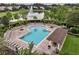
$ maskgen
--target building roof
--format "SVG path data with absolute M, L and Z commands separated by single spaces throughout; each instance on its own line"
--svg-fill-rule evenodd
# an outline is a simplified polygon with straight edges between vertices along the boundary
M 62 28 L 59 28 L 55 30 L 54 33 L 51 34 L 48 38 L 48 40 L 52 40 L 52 41 L 60 44 L 61 45 L 67 33 L 67 30 Z
M 44 12 L 38 13 L 40 12 L 33 12 L 33 7 L 31 6 L 29 13 L 27 15 L 27 20 L 42 20 L 44 17 Z M 35 17 L 37 18 L 34 18 Z

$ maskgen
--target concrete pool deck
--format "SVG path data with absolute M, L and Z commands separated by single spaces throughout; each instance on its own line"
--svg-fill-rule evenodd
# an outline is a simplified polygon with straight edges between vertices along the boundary
M 48 54 L 54 54 L 52 52 L 53 49 L 48 49 L 49 40 L 47 38 L 52 35 L 51 34 L 53 35 L 52 33 L 54 33 L 56 29 L 61 28 L 60 26 L 57 26 L 57 25 L 52 25 L 52 24 L 43 24 L 43 23 L 31 23 L 26 25 L 19 26 L 12 29 L 12 30 L 9 30 L 4 35 L 5 40 L 8 43 L 7 45 L 8 45 L 9 48 L 11 48 L 11 49 L 15 50 L 16 47 L 18 46 L 20 50 L 21 48 L 28 48 L 28 42 L 26 42 L 20 39 L 20 37 L 24 36 L 25 34 L 27 34 L 28 32 L 30 32 L 30 29 L 29 28 L 34 26 L 41 26 L 47 29 L 48 31 L 50 31 L 50 32 L 48 36 L 46 36 L 37 46 L 34 46 L 34 49 L 33 50 L 36 50 L 41 53 L 43 52 Z M 64 39 L 65 34 L 62 39 Z M 50 28 L 51 25 L 53 28 Z M 55 29 L 55 30 L 54 30 Z M 66 32 L 66 31 L 65 31 Z M 65 33 L 66 34 L 66 33 Z

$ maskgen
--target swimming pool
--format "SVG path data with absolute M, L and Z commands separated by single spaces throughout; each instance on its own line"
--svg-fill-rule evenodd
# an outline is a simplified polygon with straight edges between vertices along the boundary
M 49 31 L 44 28 L 40 26 L 41 27 L 37 26 L 39 27 L 32 27 L 30 28 L 31 32 L 29 32 L 29 33 L 25 35 L 20 38 L 21 39 L 27 42 L 32 42 L 32 40 L 35 45 L 36 45 L 42 41 L 49 33 Z

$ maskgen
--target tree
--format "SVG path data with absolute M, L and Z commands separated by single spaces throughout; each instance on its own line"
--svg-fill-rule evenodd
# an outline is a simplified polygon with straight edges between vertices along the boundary
M 28 48 L 19 50 L 17 51 L 18 53 L 16 54 L 23 55 L 34 55 L 38 54 L 37 51 L 32 51 L 34 46 L 34 43 L 32 42 L 30 43 Z
M 15 52 L 7 47 L 5 46 L 7 46 L 7 42 L 5 42 L 3 37 L 0 36 L 0 55 L 14 55 L 15 53 Z
M 55 19 L 59 19 L 57 20 L 62 22 L 65 21 L 66 17 L 68 13 L 68 8 L 67 7 L 63 5 L 58 5 L 60 6 L 57 6 L 55 10 L 57 10 L 53 13 L 55 14 L 54 17 Z
M 51 15 L 50 10 L 47 11 L 44 11 L 45 15 L 44 17 L 45 19 L 49 19 L 50 17 L 50 13 Z
M 12 13 L 8 11 L 6 14 L 6 16 L 10 21 L 12 18 Z
M 12 14 L 9 12 L 8 11 L 6 15 L 2 17 L 1 22 L 3 25 L 8 26 L 9 26 L 9 30 L 10 28 L 10 22 L 9 22 L 12 18 Z
M 75 26 L 79 25 L 79 11 L 75 11 L 71 13 L 70 13 L 67 18 L 67 24 L 69 24 Z
M 14 13 L 14 18 L 17 19 L 19 18 L 19 16 L 17 12 L 15 15 Z
M 29 12 L 25 11 L 27 10 L 23 8 L 19 10 L 19 13 L 23 15 L 25 15 Z
M 5 25 L 6 26 L 7 25 L 8 27 L 9 23 L 9 20 L 7 16 L 3 16 L 1 20 L 1 23 Z
M 54 7 L 52 6 L 50 10 L 46 11 L 45 12 L 45 18 L 48 19 L 50 18 L 51 20 L 54 19 L 56 20 L 54 21 L 64 22 L 68 13 L 69 12 L 67 7 L 63 5 L 59 5 L 55 6 Z

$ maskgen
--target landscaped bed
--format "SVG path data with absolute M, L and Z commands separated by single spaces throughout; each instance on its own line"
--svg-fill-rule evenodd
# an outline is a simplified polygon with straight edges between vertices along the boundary
M 68 35 L 65 42 L 63 47 L 61 51 L 60 50 L 60 54 L 61 54 L 64 55 L 62 54 L 69 55 L 78 55 L 79 53 L 79 37 L 77 37 L 73 35 Z

